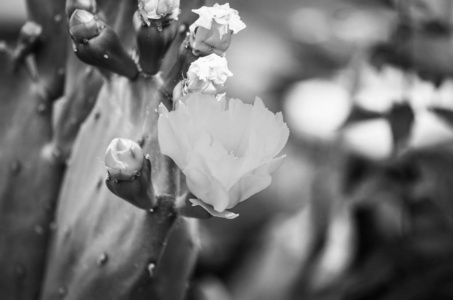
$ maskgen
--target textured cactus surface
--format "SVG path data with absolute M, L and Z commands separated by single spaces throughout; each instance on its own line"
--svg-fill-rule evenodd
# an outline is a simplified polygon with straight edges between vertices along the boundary
M 197 17 L 189 11 L 202 5 L 204 1 L 183 1 L 179 21 L 172 24 L 172 30 L 178 29 L 175 40 L 166 40 L 167 56 L 159 58 L 160 73 L 154 76 L 128 76 L 134 80 L 114 74 L 122 75 L 121 58 L 104 56 L 105 60 L 118 58 L 119 68 L 107 62 L 105 66 L 97 63 L 98 57 L 86 64 L 80 55 L 78 59 L 71 46 L 67 23 L 76 9 L 82 9 L 95 14 L 97 19 L 105 23 L 118 40 L 129 58 L 136 45 L 133 15 L 137 8 L 137 1 L 109 1 L 62 1 L 28 1 L 29 19 L 34 22 L 30 28 L 38 32 L 37 38 L 24 29 L 15 48 L 5 44 L 0 45 L 1 80 L 0 95 L 2 106 L 0 113 L 0 139 L 2 147 L 0 153 L 0 290 L 3 299 L 182 299 L 195 258 L 193 224 L 179 218 L 174 207 L 179 181 L 174 164 L 159 153 L 156 134 L 157 106 L 162 102 L 169 106 L 168 92 L 164 88 L 175 84 L 183 70 L 173 69 L 174 76 L 167 75 L 167 83 L 162 79 L 177 61 L 178 52 L 188 26 Z M 116 137 L 127 138 L 137 141 L 150 161 L 155 208 L 148 211 L 140 209 L 121 199 L 107 189 L 105 182 L 107 176 L 103 161 L 105 150 L 110 140 Z M 105 51 L 109 54 L 118 52 L 107 45 Z M 173 245 L 168 252 L 164 252 L 166 243 Z M 94 47 L 90 40 L 85 47 Z

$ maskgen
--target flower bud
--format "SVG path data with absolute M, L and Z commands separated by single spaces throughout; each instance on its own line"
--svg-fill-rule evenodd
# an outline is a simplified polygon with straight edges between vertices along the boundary
M 212 7 L 204 7 L 192 11 L 199 15 L 199 19 L 190 26 L 191 37 L 190 44 L 193 50 L 194 54 L 202 56 L 214 53 L 221 55 L 227 50 L 231 42 L 232 34 L 236 33 L 245 28 L 246 26 L 240 19 L 238 12 L 235 10 L 230 8 L 228 2 L 227 4 L 221 5 L 216 4 Z
M 151 177 L 151 164 L 148 155 L 144 160 L 141 151 L 140 152 L 144 164 L 141 167 L 140 172 L 136 172 L 130 180 L 119 180 L 111 175 L 110 171 L 107 179 L 106 180 L 106 185 L 112 193 L 139 208 L 146 210 L 150 210 L 158 203 L 154 193 Z M 134 143 L 133 141 L 125 140 Z
M 233 75 L 229 70 L 227 66 L 227 59 L 211 53 L 211 55 L 204 57 L 198 59 L 191 64 L 187 73 L 186 88 L 188 93 L 196 92 L 200 92 L 204 94 L 216 94 L 224 89 L 224 84 L 227 78 Z
M 144 158 L 143 153 L 139 145 L 133 141 L 128 139 L 114 138 L 107 148 L 105 155 L 105 166 L 111 178 L 118 181 L 125 180 L 131 180 L 139 173 L 142 168 Z
M 179 8 L 180 2 L 179 0 L 139 0 L 138 6 L 138 10 L 142 20 L 148 26 L 150 26 L 150 20 L 156 20 L 164 18 L 172 19 L 173 20 L 177 20 L 180 12 Z
M 135 63 L 123 47 L 120 40 L 115 32 L 111 28 L 101 21 L 96 19 L 95 16 L 87 11 L 76 9 L 69 22 L 69 31 L 73 42 L 73 48 L 78 58 L 84 62 L 104 69 L 132 79 L 138 76 L 138 70 Z
M 69 21 L 69 31 L 72 38 L 80 42 L 88 40 L 94 37 L 99 36 L 101 28 L 100 24 L 98 23 L 93 14 L 85 10 L 80 9 L 76 9 L 72 15 Z
M 94 13 L 96 12 L 96 1 L 92 0 L 67 0 L 66 3 L 65 11 L 67 16 L 70 17 L 76 9 L 85 10 Z

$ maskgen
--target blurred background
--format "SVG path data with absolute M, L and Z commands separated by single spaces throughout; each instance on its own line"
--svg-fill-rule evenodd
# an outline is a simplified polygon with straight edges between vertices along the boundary
M 453 113 L 453 76 L 452 2 L 448 0 L 280 0 L 232 0 L 230 6 L 238 10 L 248 28 L 235 35 L 227 56 L 230 70 L 235 74 L 227 83 L 229 96 L 252 102 L 257 95 L 273 112 L 282 111 L 291 133 L 289 142 L 283 153 L 287 156 L 284 164 L 275 174 L 271 187 L 243 203 L 235 210 L 242 216 L 234 220 L 213 219 L 200 222 L 199 257 L 190 288 L 189 299 L 242 300 L 334 299 L 453 299 L 453 231 L 453 156 L 451 152 Z M 0 0 L 0 39 L 14 40 L 26 18 L 25 7 L 21 1 Z

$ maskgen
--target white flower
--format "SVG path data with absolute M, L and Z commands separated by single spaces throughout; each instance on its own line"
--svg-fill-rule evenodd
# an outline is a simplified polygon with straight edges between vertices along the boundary
M 170 18 L 176 20 L 178 19 L 179 12 L 180 0 L 139 0 L 138 6 L 140 14 L 142 17 L 143 21 L 149 25 L 148 19 L 153 19 L 157 20 L 170 15 Z
M 118 180 L 132 180 L 142 168 L 144 157 L 143 153 L 139 145 L 132 140 L 119 138 L 114 138 L 107 148 L 105 155 L 105 166 L 111 178 Z
M 199 93 L 193 93 L 186 96 L 179 102 L 175 111 L 170 112 L 161 104 L 158 125 L 158 136 L 161 152 L 173 159 L 185 175 L 187 184 L 191 192 L 201 200 L 191 201 L 197 205 L 201 205 L 213 215 L 231 218 L 237 215 L 224 210 L 231 208 L 269 186 L 271 182 L 271 174 L 281 165 L 283 156 L 275 158 L 287 142 L 289 131 L 286 125 L 283 121 L 281 113 L 274 114 L 265 108 L 261 100 L 256 98 L 254 105 L 244 103 L 238 99 L 230 99 L 228 104 L 224 96 L 217 99 L 212 95 L 206 95 Z
M 221 57 L 215 54 L 204 57 L 202 57 L 193 62 L 190 66 L 187 73 L 186 87 L 189 93 L 199 91 L 205 94 L 216 94 L 223 89 L 223 86 L 228 77 L 233 75 L 228 68 L 226 57 Z
M 192 10 L 200 16 L 189 28 L 191 33 L 190 45 L 194 49 L 195 55 L 201 54 L 204 55 L 215 53 L 220 55 L 227 50 L 231 42 L 231 37 L 232 33 L 236 33 L 245 28 L 246 26 L 240 19 L 238 12 L 235 10 L 230 8 L 228 3 L 223 5 L 216 4 L 212 7 L 208 7 L 204 6 L 199 9 Z
M 191 10 L 199 15 L 199 17 L 190 27 L 191 33 L 194 33 L 197 27 L 202 27 L 207 29 L 211 29 L 213 21 L 220 25 L 219 31 L 220 33 L 220 37 L 229 32 L 230 30 L 236 33 L 245 28 L 246 26 L 240 19 L 239 15 L 237 10 L 231 9 L 228 3 L 222 5 L 216 4 L 212 7 L 208 7 L 204 6 L 199 9 Z

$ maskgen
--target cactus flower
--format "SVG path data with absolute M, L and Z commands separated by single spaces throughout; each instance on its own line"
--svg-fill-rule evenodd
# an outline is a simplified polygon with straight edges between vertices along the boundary
M 139 173 L 142 168 L 144 157 L 143 153 L 139 145 L 132 140 L 119 138 L 114 138 L 107 148 L 105 155 L 105 165 L 110 177 L 117 181 L 126 180 L 131 180 Z
M 240 19 L 238 12 L 230 7 L 228 3 L 222 5 L 216 4 L 212 7 L 208 7 L 204 6 L 199 9 L 192 10 L 200 16 L 190 27 L 191 36 L 190 43 L 191 46 L 196 55 L 206 55 L 214 53 L 221 55 L 227 50 L 231 42 L 231 36 L 236 33 L 245 28 L 246 26 Z
M 158 122 L 158 136 L 161 152 L 173 159 L 185 175 L 188 188 L 199 199 L 191 200 L 194 205 L 199 205 L 215 216 L 233 218 L 237 215 L 226 210 L 232 208 L 242 201 L 263 190 L 271 184 L 271 175 L 281 164 L 284 156 L 276 157 L 287 142 L 289 131 L 283 120 L 280 112 L 275 115 L 266 108 L 258 97 L 253 105 L 244 103 L 238 99 L 231 99 L 227 102 L 224 96 L 216 100 L 216 96 L 193 93 L 185 96 L 178 104 L 176 110 L 170 112 L 161 104 L 159 108 L 160 114 Z
M 187 79 L 175 88 L 183 90 L 179 91 L 178 95 L 184 95 L 188 93 L 199 92 L 206 94 L 216 95 L 224 89 L 224 84 L 229 76 L 233 75 L 228 68 L 226 58 L 213 54 L 199 58 L 190 65 L 187 74 Z M 181 97 L 177 97 L 173 100 L 177 100 Z
M 179 11 L 180 1 L 178 0 L 139 0 L 138 6 L 138 10 L 141 17 L 143 21 L 149 26 L 149 19 L 157 20 L 168 16 L 170 19 L 177 20 L 180 10 Z

